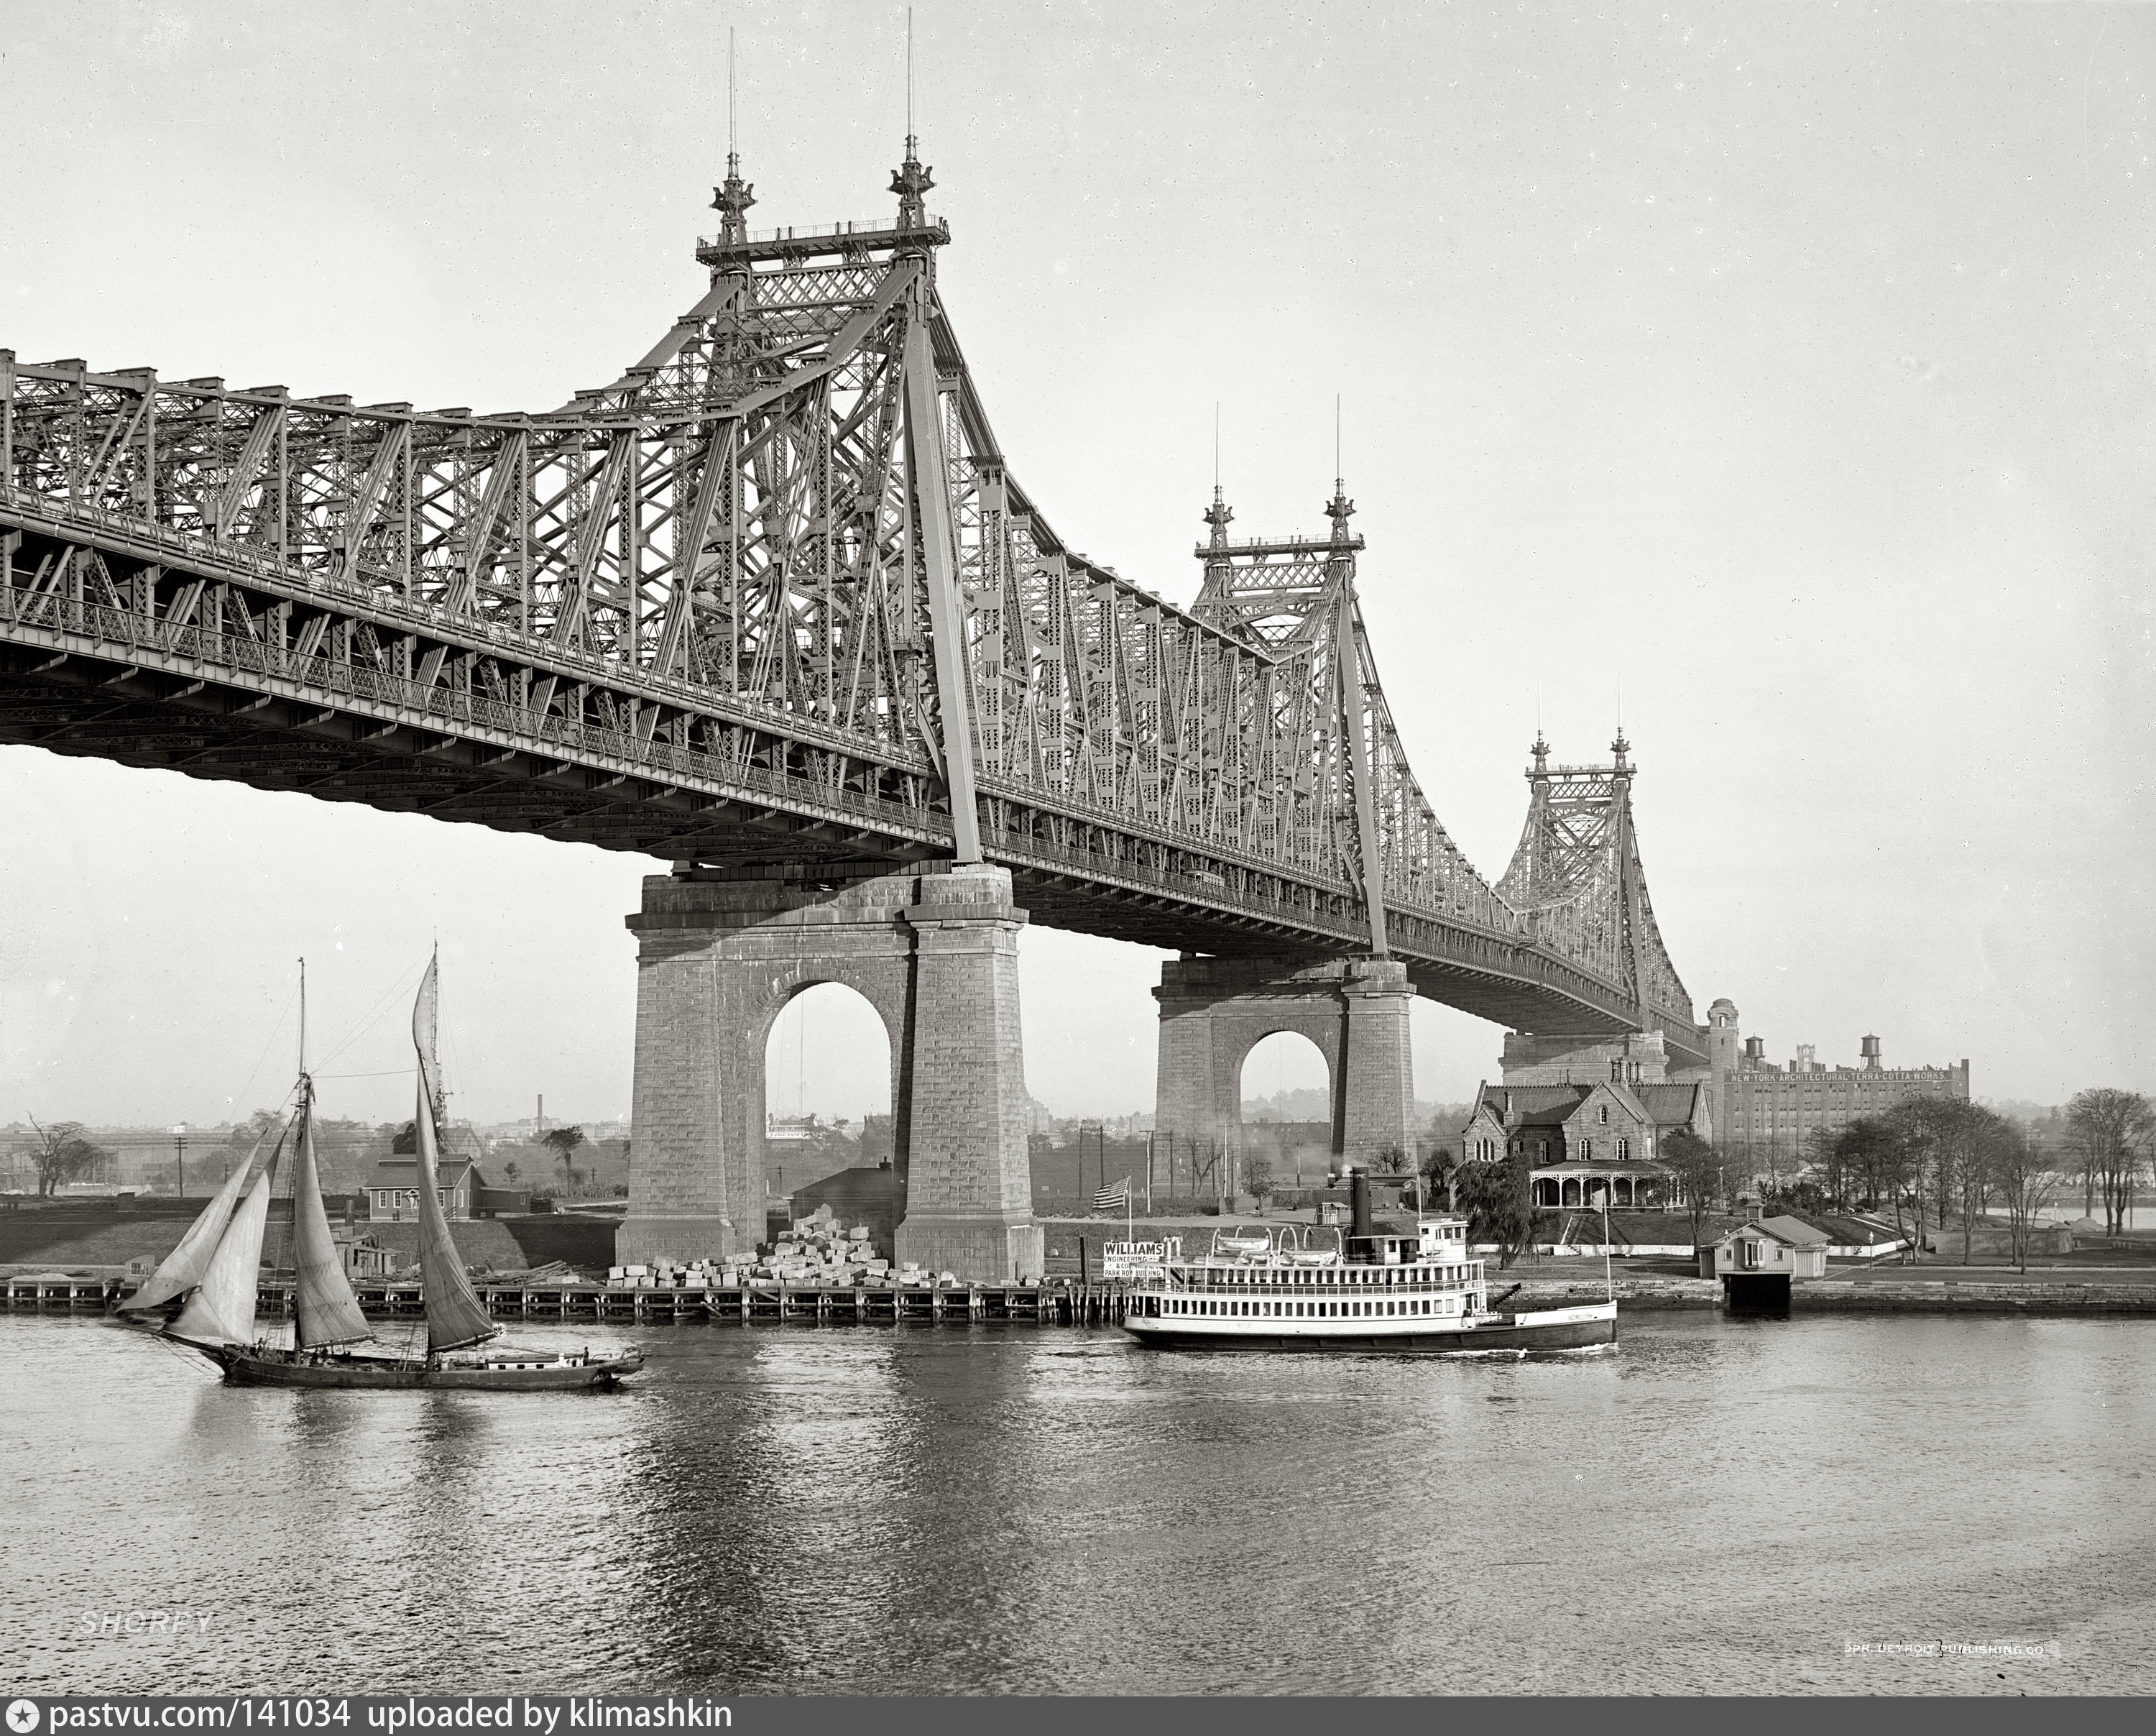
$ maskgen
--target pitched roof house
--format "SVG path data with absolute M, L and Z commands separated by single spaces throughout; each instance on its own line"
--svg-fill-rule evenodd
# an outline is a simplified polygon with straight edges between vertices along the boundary
M 1681 1127 L 1706 1138 L 1710 1124 L 1708 1089 L 1702 1084 L 1634 1083 L 1615 1078 L 1589 1083 L 1482 1086 L 1468 1122 L 1457 1138 L 1463 1160 L 1486 1159 L 1492 1154 L 1527 1157 L 1536 1204 L 1546 1209 L 1592 1208 L 1606 1189 L 1612 1209 L 1664 1205 L 1675 1201 L 1673 1178 L 1656 1158 L 1660 1143 Z
M 417 1158 L 408 1155 L 393 1155 L 380 1161 L 367 1186 L 370 1221 L 413 1221 L 418 1218 Z M 445 1216 L 453 1220 L 470 1219 L 486 1184 L 471 1158 L 444 1154 L 437 1163 L 437 1192 Z
M 1767 1217 L 1738 1226 L 1700 1252 L 1700 1275 L 1704 1277 L 1779 1277 L 1788 1279 L 1824 1276 L 1830 1238 L 1826 1233 L 1793 1216 Z

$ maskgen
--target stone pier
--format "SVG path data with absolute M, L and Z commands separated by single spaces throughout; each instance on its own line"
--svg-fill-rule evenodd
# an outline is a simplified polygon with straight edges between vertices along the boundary
M 1250 1050 L 1266 1036 L 1286 1030 L 1306 1036 L 1324 1054 L 1331 1079 L 1334 1158 L 1367 1166 L 1398 1155 L 1411 1163 L 1416 1149 L 1409 1011 L 1414 993 L 1404 965 L 1389 959 L 1306 960 L 1188 957 L 1163 964 L 1161 985 L 1154 991 L 1160 1009 L 1156 1128 L 1181 1142 L 1232 1149 L 1240 1122 L 1241 1068 Z
M 626 920 L 640 941 L 629 1206 L 616 1245 L 624 1261 L 718 1256 L 747 1251 L 762 1239 L 766 1049 L 773 1022 L 792 997 L 818 983 L 844 983 L 875 1006 L 890 1040 L 896 1168 L 901 1202 L 896 1256 L 977 1281 L 1038 1277 L 1044 1264 L 1042 1232 L 1032 1218 L 1016 941 L 1026 915 L 1014 907 L 1009 871 L 986 865 L 886 874 L 861 869 L 693 870 L 646 878 L 642 910 Z

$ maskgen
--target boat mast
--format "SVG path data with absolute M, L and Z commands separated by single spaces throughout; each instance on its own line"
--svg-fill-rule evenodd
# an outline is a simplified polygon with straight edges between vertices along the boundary
M 1605 1296 L 1607 1300 L 1614 1301 L 1614 1281 L 1611 1271 L 1611 1240 L 1609 1214 L 1609 1202 L 1612 1185 L 1605 1178 L 1601 1196 L 1604 1229 Z

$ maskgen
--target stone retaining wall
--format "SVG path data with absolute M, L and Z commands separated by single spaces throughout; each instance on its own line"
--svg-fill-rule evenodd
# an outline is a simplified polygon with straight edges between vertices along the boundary
M 2156 1315 L 2156 1287 L 2066 1282 L 1991 1284 L 1980 1282 L 1891 1283 L 1850 1284 L 1825 1281 L 1795 1285 L 1792 1312 L 1859 1312 Z

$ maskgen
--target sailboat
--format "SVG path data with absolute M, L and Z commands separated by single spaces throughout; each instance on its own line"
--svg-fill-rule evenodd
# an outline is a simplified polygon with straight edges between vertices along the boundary
M 116 1312 L 122 1317 L 176 1315 L 185 1301 L 200 1285 L 252 1177 L 269 1134 L 266 1130 L 245 1159 L 229 1176 L 148 1280 L 118 1305 Z M 286 1132 L 280 1125 L 269 1167 L 273 1172 L 282 1150 Z
M 401 1351 L 375 1338 L 364 1319 L 331 1232 L 321 1195 L 314 1139 L 314 1087 L 304 1061 L 304 1000 L 298 1111 L 294 1125 L 293 1241 L 295 1274 L 292 1344 L 270 1344 L 254 1330 L 255 1287 L 276 1157 L 227 1214 L 214 1245 L 166 1336 L 212 1358 L 235 1384 L 340 1388 L 471 1388 L 519 1390 L 612 1387 L 642 1367 L 642 1352 L 632 1348 L 610 1357 L 516 1349 L 492 1343 L 499 1333 L 472 1287 L 452 1238 L 438 1191 L 439 1076 L 435 1050 L 438 962 L 431 959 L 413 1008 L 413 1040 L 418 1054 L 415 1145 L 419 1214 L 419 1256 L 427 1337 L 424 1351 Z M 183 1263 L 171 1277 L 162 1266 L 143 1293 L 167 1290 L 189 1271 Z M 188 1236 L 213 1221 L 207 1210 Z

